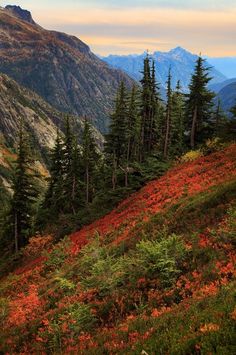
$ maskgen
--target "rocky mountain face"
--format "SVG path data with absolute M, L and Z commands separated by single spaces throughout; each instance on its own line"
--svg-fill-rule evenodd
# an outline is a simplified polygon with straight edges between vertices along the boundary
M 62 114 L 53 109 L 36 94 L 24 88 L 19 86 L 16 82 L 5 75 L 0 75 L 0 124 L 1 140 L 5 142 L 9 146 L 14 147 L 17 140 L 17 133 L 19 130 L 21 119 L 27 131 L 34 142 L 35 148 L 42 152 L 44 149 L 49 149 L 53 146 L 56 135 L 57 128 L 62 122 Z
M 19 130 L 21 121 L 27 132 L 33 152 L 37 159 L 36 161 L 37 169 L 43 176 L 48 174 L 46 166 L 47 161 L 45 153 L 54 145 L 57 132 L 57 126 L 61 126 L 62 122 L 62 115 L 54 110 L 37 95 L 21 87 L 14 81 L 5 75 L 0 75 L 0 196 L 3 202 L 6 193 L 10 191 L 11 174 L 16 158 L 16 148 Z
M 61 111 L 83 116 L 87 116 L 91 118 L 95 126 L 102 132 L 106 131 L 108 124 L 110 111 L 112 110 L 114 98 L 120 81 L 124 80 L 129 87 L 133 84 L 133 80 L 119 70 L 111 68 L 103 61 L 98 58 L 90 51 L 89 47 L 77 38 L 66 34 L 53 31 L 48 31 L 35 24 L 29 12 L 23 10 L 15 6 L 9 6 L 6 8 L 0 8 L 0 72 L 5 73 L 22 85 L 36 92 L 50 104 Z
M 173 88 L 180 79 L 182 87 L 187 92 L 190 79 L 194 69 L 197 56 L 191 53 L 180 47 L 176 47 L 178 48 L 173 49 L 168 52 L 162 52 L 158 51 L 149 56 L 155 61 L 156 67 L 156 71 L 157 80 L 161 85 L 161 86 L 165 88 L 169 69 L 171 67 L 172 72 Z M 115 68 L 118 68 L 123 70 L 136 80 L 140 80 L 142 76 L 141 72 L 143 68 L 143 60 L 148 54 L 144 53 L 140 55 L 128 55 L 126 56 L 110 55 L 107 57 L 103 57 L 103 60 Z M 212 77 L 212 83 L 216 83 L 224 81 L 226 77 L 214 68 L 211 68 L 210 73 Z M 205 64 L 209 67 L 208 63 Z
M 64 115 L 53 108 L 38 95 L 21 86 L 5 75 L 0 75 L 0 198 L 4 190 L 9 190 L 11 173 L 16 157 L 15 152 L 21 120 L 28 134 L 33 153 L 36 158 L 36 164 L 38 169 L 42 175 L 47 175 L 47 170 L 48 156 L 49 150 L 53 147 L 58 129 L 63 133 L 64 125 Z M 82 130 L 83 123 L 81 118 L 72 116 L 71 120 L 73 125 L 74 131 L 79 134 Z M 102 143 L 103 137 L 96 129 L 95 134 L 98 143 Z
M 27 10 L 22 9 L 20 6 L 12 5 L 8 5 L 4 8 L 7 10 L 11 11 L 13 15 L 17 16 L 18 18 L 23 20 L 29 23 L 36 25 L 36 24 L 33 19 L 31 13 Z

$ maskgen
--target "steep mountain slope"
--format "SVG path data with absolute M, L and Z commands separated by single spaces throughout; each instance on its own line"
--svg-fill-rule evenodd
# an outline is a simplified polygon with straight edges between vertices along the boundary
M 234 293 L 236 270 L 235 236 L 236 224 L 236 145 L 232 145 L 221 151 L 174 167 L 159 179 L 152 182 L 123 202 L 108 215 L 52 247 L 50 236 L 32 238 L 31 242 L 23 252 L 24 262 L 19 268 L 1 280 L 0 317 L 1 325 L 0 346 L 3 353 L 21 353 L 104 354 L 185 354 L 214 353 L 230 354 L 235 348 L 235 317 L 236 307 Z M 48 254 L 40 257 L 40 251 L 48 246 Z
M 14 7 L 0 8 L 0 71 L 8 75 L 24 86 L 36 92 L 48 102 L 59 110 L 69 112 L 78 115 L 86 115 L 92 118 L 96 127 L 101 131 L 106 130 L 108 123 L 108 117 L 113 105 L 114 98 L 120 81 L 124 80 L 129 87 L 133 84 L 133 80 L 120 71 L 111 68 L 92 53 L 87 45 L 75 37 L 66 34 L 53 31 L 48 31 L 37 25 L 35 25 L 30 14 L 25 11 L 13 6 Z
M 221 90 L 228 85 L 232 83 L 235 83 L 236 82 L 236 78 L 231 78 L 233 79 L 228 79 L 222 82 L 214 84 L 211 84 L 210 83 L 209 88 L 216 93 L 219 93 L 220 89 Z
M 236 105 L 236 82 L 233 82 L 223 87 L 219 92 L 217 96 L 217 98 L 219 98 L 221 103 L 222 109 L 227 112 L 228 111 L 233 107 Z
M 5 142 L 7 144 L 13 147 L 17 140 L 17 133 L 19 130 L 21 119 L 23 121 L 27 130 L 30 134 L 34 142 L 35 148 L 41 151 L 48 148 L 52 148 L 56 135 L 57 126 L 62 124 L 62 114 L 55 110 L 37 95 L 18 85 L 16 82 L 5 75 L 0 75 L 0 130 L 2 138 Z
M 0 75 L 0 196 L 2 199 L 2 207 L 4 201 L 3 197 L 9 188 L 9 183 L 16 156 L 15 155 L 19 129 L 22 122 L 28 134 L 33 153 L 39 170 L 43 175 L 47 174 L 47 167 L 49 150 L 53 147 L 57 133 L 57 129 L 62 132 L 64 128 L 64 119 L 63 114 L 54 109 L 36 94 L 20 86 L 16 82 L 5 75 Z M 75 130 L 78 134 L 82 131 L 83 122 L 81 118 L 77 117 L 73 117 L 72 123 Z M 103 140 L 102 135 L 94 128 L 94 132 L 98 143 L 102 144 Z
M 5 75 L 0 75 L 0 195 L 2 199 L 2 204 L 0 210 L 3 206 L 5 194 L 9 191 L 10 185 L 11 174 L 16 156 L 16 145 L 18 138 L 18 133 L 22 122 L 28 134 L 33 151 L 36 158 L 39 170 L 45 175 L 47 172 L 46 164 L 47 162 L 45 154 L 53 147 L 57 132 L 57 127 L 61 125 L 63 120 L 62 114 L 53 109 L 37 95 L 19 86 L 16 82 Z
M 197 56 L 191 53 L 180 47 L 176 47 L 178 48 L 173 49 L 168 52 L 162 52 L 158 51 L 153 53 L 150 57 L 154 59 L 156 65 L 157 71 L 157 81 L 163 86 L 161 87 L 166 87 L 166 83 L 169 69 L 171 67 L 172 71 L 173 81 L 173 86 L 176 86 L 177 81 L 180 80 L 184 90 L 187 90 L 191 76 L 193 72 Z M 104 61 L 116 68 L 122 69 L 132 77 L 137 80 L 141 80 L 141 72 L 143 68 L 143 60 L 147 53 L 140 55 L 132 55 L 124 56 L 110 55 L 107 57 L 103 57 Z M 217 83 L 225 80 L 227 78 L 216 69 L 212 68 L 210 72 L 213 78 L 212 83 Z

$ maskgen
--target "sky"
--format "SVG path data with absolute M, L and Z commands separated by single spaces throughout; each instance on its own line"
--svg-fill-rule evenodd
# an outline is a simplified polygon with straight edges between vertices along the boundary
M 141 53 L 146 50 L 152 51 L 167 51 L 179 45 L 194 53 L 217 57 L 236 56 L 236 0 L 131 0 L 12 0 L 12 2 L 0 0 L 1 7 L 13 3 L 31 11 L 36 22 L 48 29 L 53 29 L 75 35 L 88 44 L 93 52 L 100 55 L 115 54 L 126 54 Z

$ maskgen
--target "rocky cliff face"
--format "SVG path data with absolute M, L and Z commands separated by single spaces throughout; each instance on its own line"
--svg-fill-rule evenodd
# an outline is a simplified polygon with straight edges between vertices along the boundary
M 53 108 L 40 97 L 27 89 L 20 86 L 16 82 L 5 75 L 0 75 L 0 199 L 4 189 L 9 190 L 12 169 L 14 165 L 13 163 L 16 158 L 16 148 L 21 120 L 29 136 L 31 148 L 32 147 L 38 169 L 42 175 L 47 175 L 48 152 L 53 146 L 57 133 L 57 129 L 63 131 L 64 125 L 64 115 Z M 75 116 L 71 118 L 74 130 L 79 134 L 82 130 L 83 123 L 81 118 Z M 103 137 L 97 130 L 94 130 L 97 142 L 101 144 Z
M 34 143 L 35 149 L 42 151 L 46 149 L 50 149 L 53 145 L 56 136 L 57 128 L 62 121 L 62 115 L 52 108 L 37 95 L 18 85 L 16 82 L 5 75 L 0 75 L 0 125 L 1 139 L 9 146 L 14 147 L 17 140 L 17 133 L 19 130 L 21 119 L 25 127 Z
M 53 31 L 48 31 L 35 24 L 31 17 L 31 15 L 17 7 L 8 7 L 4 9 L 0 7 L 0 72 L 4 73 L 11 77 L 22 85 L 36 92 L 49 103 L 60 111 L 69 112 L 78 115 L 85 115 L 89 117 L 93 120 L 95 126 L 102 132 L 106 131 L 109 119 L 109 114 L 112 109 L 116 91 L 121 80 L 124 80 L 129 87 L 133 84 L 133 80 L 119 70 L 110 68 L 108 65 L 98 58 L 90 51 L 89 47 L 77 38 L 66 34 Z
M 10 5 L 8 5 L 4 8 L 7 10 L 11 11 L 13 15 L 17 16 L 18 18 L 23 20 L 29 23 L 36 25 L 36 24 L 33 19 L 30 12 L 27 10 L 22 9 L 20 6 Z
M 36 160 L 36 169 L 43 175 L 49 174 L 46 167 L 47 159 L 45 154 L 54 144 L 58 127 L 62 121 L 62 115 L 55 111 L 37 95 L 21 87 L 11 79 L 5 75 L 0 75 L 0 198 L 3 204 L 6 200 L 6 196 L 11 190 L 11 174 L 14 167 L 14 162 L 16 159 L 16 149 L 19 129 L 22 122 L 28 134 L 29 138 Z

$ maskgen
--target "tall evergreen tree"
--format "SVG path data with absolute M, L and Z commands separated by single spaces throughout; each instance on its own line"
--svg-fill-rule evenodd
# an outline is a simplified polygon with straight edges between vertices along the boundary
M 86 204 L 92 201 L 93 195 L 95 189 L 96 181 L 96 176 L 99 159 L 99 155 L 97 151 L 95 140 L 93 134 L 91 125 L 87 119 L 85 119 L 83 135 L 82 142 L 82 161 L 84 173 L 85 189 L 85 196 Z
M 77 209 L 82 205 L 81 188 L 81 158 L 76 137 L 73 135 L 69 115 L 65 119 L 65 134 L 63 138 L 60 137 L 59 131 L 57 132 L 57 136 L 54 147 L 51 154 L 51 162 L 50 175 L 48 187 L 42 207 L 41 218 L 43 223 L 47 222 L 49 216 L 54 217 L 58 217 L 58 215 L 66 213 L 71 214 L 76 214 Z
M 171 144 L 170 148 L 172 157 L 173 156 L 178 156 L 182 154 L 184 149 L 184 134 L 185 126 L 184 128 L 185 112 L 185 104 L 184 95 L 181 91 L 181 88 L 180 81 L 178 81 L 176 87 L 176 88 L 172 95 L 172 111 L 171 134 Z
M 165 133 L 164 150 L 163 154 L 165 159 L 167 158 L 168 153 L 168 149 L 170 145 L 171 124 L 172 108 L 172 97 L 171 78 L 172 80 L 171 73 L 171 69 L 169 69 L 169 72 L 167 82 L 167 102 L 166 106 L 165 125 Z
M 155 64 L 153 60 L 152 67 L 150 67 L 150 59 L 148 55 L 144 60 L 143 79 L 142 77 L 141 84 L 142 88 L 141 93 L 141 128 L 140 161 L 142 161 L 153 152 L 157 144 L 157 139 L 158 135 L 157 131 L 158 111 L 159 100 L 158 87 L 156 83 L 155 74 Z
M 131 92 L 129 101 L 127 119 L 127 157 L 129 161 L 133 161 L 138 159 L 139 142 L 140 126 L 139 104 L 139 93 L 137 87 L 134 85 Z
M 205 68 L 205 60 L 199 56 L 196 63 L 194 74 L 193 74 L 189 88 L 190 93 L 187 96 L 187 116 L 188 124 L 190 131 L 190 145 L 192 149 L 195 147 L 196 143 L 200 141 L 204 138 L 209 126 L 209 122 L 211 118 L 212 108 L 213 104 L 212 101 L 215 95 L 206 87 L 211 79 L 209 76 L 209 68 Z
M 80 159 L 77 140 L 75 136 L 72 132 L 71 121 L 71 117 L 66 116 L 65 123 L 65 133 L 63 143 L 63 167 L 64 171 L 63 176 L 63 187 L 64 209 L 63 213 L 71 213 L 76 214 L 76 210 L 81 203 L 81 201 L 78 201 L 79 197 L 79 190 L 81 186 L 80 175 L 80 168 L 79 159 Z
M 125 186 L 128 186 L 128 175 L 130 162 L 131 163 L 138 160 L 139 156 L 139 152 L 140 146 L 139 147 L 140 140 L 139 142 L 140 132 L 140 119 L 138 101 L 138 91 L 136 86 L 133 86 L 130 96 L 128 106 L 126 128 L 126 165 L 124 169 L 125 171 Z
M 11 232 L 14 237 L 14 243 L 16 252 L 22 247 L 26 245 L 29 237 L 32 232 L 33 222 L 33 218 L 35 214 L 35 204 L 39 193 L 37 187 L 35 180 L 34 171 L 32 168 L 33 164 L 33 161 L 30 155 L 30 150 L 27 142 L 28 139 L 23 129 L 22 122 L 19 133 L 19 140 L 18 144 L 16 165 L 15 167 L 13 179 L 13 196 L 11 202 L 11 208 L 9 220 L 9 224 Z
M 150 126 L 152 111 L 151 105 L 152 101 L 152 87 L 150 67 L 150 59 L 148 55 L 147 56 L 144 60 L 143 79 L 142 77 L 141 83 L 142 87 L 141 104 L 141 142 L 140 159 L 141 161 L 145 159 L 146 154 L 149 153 L 150 127 Z
M 112 167 L 112 185 L 114 190 L 116 187 L 117 179 L 117 175 L 118 171 L 126 158 L 127 129 L 127 110 L 128 112 L 127 103 L 127 95 L 125 86 L 123 81 L 121 82 L 116 99 L 115 110 L 111 117 L 110 131 L 108 135 L 106 135 L 105 152 Z
M 42 208 L 44 212 L 41 212 L 47 216 L 52 214 L 56 215 L 63 210 L 64 205 L 63 190 L 63 179 L 64 175 L 63 158 L 63 143 L 58 129 L 57 132 L 57 136 L 55 141 L 55 145 L 51 152 L 50 157 L 51 164 L 50 169 L 50 177 L 48 180 L 48 187 L 43 203 Z

